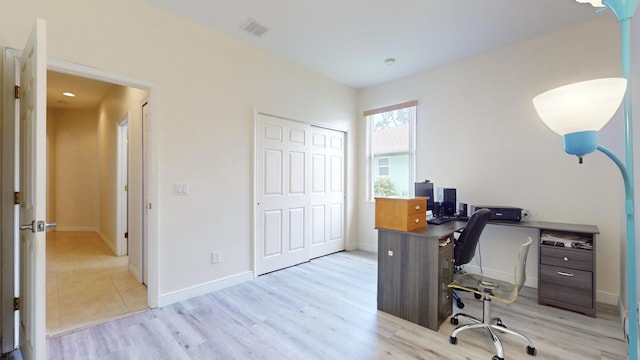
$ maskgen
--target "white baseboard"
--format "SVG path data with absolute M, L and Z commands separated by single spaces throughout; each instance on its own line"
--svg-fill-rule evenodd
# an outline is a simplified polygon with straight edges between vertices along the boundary
M 158 299 L 158 307 L 166 306 L 178 302 L 182 301 L 211 292 L 235 285 L 254 279 L 253 272 L 247 271 L 242 273 L 224 278 L 205 283 L 181 290 L 176 291 L 165 294 L 161 294 Z
M 116 249 L 115 244 L 111 243 L 107 237 L 101 231 L 97 230 L 96 231 L 97 233 L 103 241 L 111 250 L 115 256 L 119 256 Z
M 142 283 L 142 276 L 138 270 L 139 269 L 137 269 L 129 263 L 128 265 L 128 269 L 129 271 L 135 278 L 138 282 Z
M 596 290 L 596 301 L 599 302 L 611 305 L 615 305 L 619 306 L 620 300 L 620 299 L 619 295 L 611 293 Z
M 373 244 L 367 243 L 358 243 L 357 249 L 376 253 L 378 252 L 377 243 Z

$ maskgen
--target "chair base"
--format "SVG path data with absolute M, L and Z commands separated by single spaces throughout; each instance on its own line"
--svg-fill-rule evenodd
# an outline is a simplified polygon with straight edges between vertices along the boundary
M 459 332 L 471 329 L 485 329 L 491 337 L 495 347 L 497 355 L 492 358 L 492 360 L 504 360 L 504 349 L 500 340 L 495 331 L 516 336 L 527 342 L 526 352 L 530 355 L 535 356 L 537 352 L 533 344 L 528 337 L 518 332 L 508 329 L 502 322 L 501 318 L 491 318 L 491 299 L 487 297 L 484 297 L 483 302 L 483 321 L 473 316 L 463 313 L 454 314 L 449 321 L 456 326 L 458 323 L 458 317 L 462 316 L 471 320 L 474 324 L 467 324 L 456 327 L 452 332 L 449 340 L 451 344 L 457 344 L 457 335 Z

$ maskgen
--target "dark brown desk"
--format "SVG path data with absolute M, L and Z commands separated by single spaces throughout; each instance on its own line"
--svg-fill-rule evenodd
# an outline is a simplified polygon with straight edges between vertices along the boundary
M 453 239 L 446 245 L 440 246 L 441 240 L 451 237 L 453 233 L 466 225 L 465 221 L 452 221 L 441 225 L 427 225 L 427 227 L 411 231 L 401 231 L 378 228 L 378 286 L 377 301 L 378 309 L 428 328 L 437 331 L 440 323 L 450 315 L 452 310 L 451 297 L 451 292 L 447 285 L 452 281 L 453 273 Z
M 451 293 L 447 285 L 452 281 L 453 271 L 453 239 L 445 246 L 440 246 L 440 240 L 445 239 L 466 225 L 466 221 L 453 221 L 440 225 L 427 225 L 427 227 L 411 231 L 401 231 L 378 228 L 378 284 L 377 303 L 378 309 L 436 331 L 443 320 L 449 316 L 452 310 Z M 596 226 L 531 221 L 517 223 L 509 222 L 490 222 L 491 225 L 538 229 L 538 242 L 543 231 L 550 231 L 576 233 L 593 238 L 593 250 L 553 247 L 540 244 L 538 287 L 539 303 L 550 305 L 584 313 L 590 316 L 595 316 L 595 256 L 596 235 L 600 232 Z

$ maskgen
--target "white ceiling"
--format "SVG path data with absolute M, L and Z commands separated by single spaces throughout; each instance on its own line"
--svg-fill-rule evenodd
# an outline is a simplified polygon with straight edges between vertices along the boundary
M 281 57 L 354 88 L 363 88 L 409 75 L 489 50 L 596 19 L 599 16 L 613 16 L 609 14 L 598 15 L 590 5 L 577 3 L 573 0 L 305 0 L 148 0 L 154 4 L 202 23 L 257 48 Z M 60 109 L 95 109 L 113 84 L 50 71 L 48 75 L 48 107 Z M 250 19 L 270 29 L 262 36 L 257 37 L 241 28 Z M 74 98 L 63 97 L 62 91 L 71 91 L 79 95 Z M 385 64 L 386 58 L 395 58 L 396 62 L 391 67 Z
M 96 109 L 99 104 L 111 87 L 115 85 L 99 81 L 51 71 L 47 71 L 47 107 L 51 109 Z M 66 91 L 74 93 L 76 97 L 65 97 L 62 93 Z
M 284 58 L 354 88 L 367 87 L 436 67 L 479 53 L 593 20 L 598 16 L 590 5 L 577 3 L 573 0 L 314 0 L 148 0 L 153 4 L 206 25 L 240 40 L 252 46 Z M 259 38 L 241 28 L 250 19 L 270 29 Z M 396 62 L 391 67 L 385 64 L 386 58 L 395 58 Z

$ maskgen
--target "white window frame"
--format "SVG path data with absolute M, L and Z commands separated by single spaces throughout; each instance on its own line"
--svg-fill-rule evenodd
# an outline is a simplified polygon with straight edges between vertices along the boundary
M 413 115 L 409 120 L 409 144 L 407 152 L 408 158 L 408 172 L 407 176 L 408 182 L 409 196 L 412 196 L 414 192 L 413 185 L 415 181 L 415 172 L 416 144 L 415 146 L 417 115 L 417 100 L 407 102 L 367 111 L 364 112 L 366 127 L 366 150 L 367 158 L 366 181 L 366 201 L 374 202 L 374 182 L 373 178 L 375 171 L 374 157 L 373 140 L 373 115 L 408 108 L 413 108 Z M 375 154 L 379 156 L 390 155 L 398 155 L 398 153 L 388 154 L 379 152 Z

